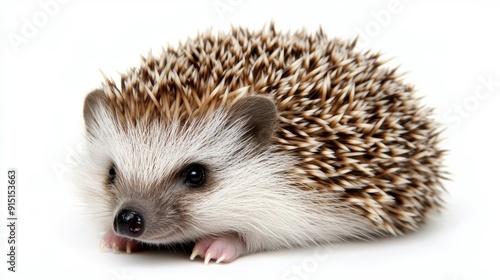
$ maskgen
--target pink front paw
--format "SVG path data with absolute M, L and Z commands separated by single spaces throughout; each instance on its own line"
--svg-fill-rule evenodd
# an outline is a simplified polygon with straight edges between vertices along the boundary
M 111 248 L 115 254 L 118 250 L 123 251 L 127 251 L 125 252 L 129 253 L 136 251 L 140 251 L 141 245 L 138 241 L 131 239 L 119 236 L 114 233 L 113 230 L 108 230 L 101 241 L 101 249 L 104 249 L 104 247 Z
M 211 259 L 215 259 L 217 264 L 221 262 L 227 263 L 234 260 L 240 256 L 246 253 L 246 247 L 244 241 L 236 234 L 227 234 L 219 236 L 214 237 L 208 236 L 203 238 L 197 241 L 193 249 L 192 254 L 190 258 L 192 260 L 198 255 L 203 258 L 206 266 Z

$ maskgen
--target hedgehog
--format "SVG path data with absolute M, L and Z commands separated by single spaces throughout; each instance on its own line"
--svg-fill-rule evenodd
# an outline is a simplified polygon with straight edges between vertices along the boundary
M 193 244 L 190 260 L 200 256 L 206 264 L 212 261 L 226 263 L 253 252 L 308 246 L 350 240 L 404 235 L 421 227 L 429 215 L 442 207 L 444 190 L 443 150 L 439 148 L 441 129 L 432 116 L 432 109 L 420 104 L 413 86 L 405 83 L 396 68 L 388 67 L 380 53 L 357 50 L 356 40 L 329 39 L 323 30 L 311 33 L 304 29 L 293 33 L 277 31 L 272 23 L 258 32 L 236 26 L 226 33 L 209 31 L 188 39 L 176 48 L 170 46 L 155 57 L 151 52 L 141 59 L 141 63 L 116 79 L 104 77 L 102 86 L 90 92 L 85 98 L 83 111 L 87 151 L 79 167 L 79 188 L 105 229 L 101 247 L 130 253 L 144 246 L 168 246 L 172 244 Z

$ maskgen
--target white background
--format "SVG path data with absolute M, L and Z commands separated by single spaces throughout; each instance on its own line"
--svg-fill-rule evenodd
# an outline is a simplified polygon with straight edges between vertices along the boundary
M 499 206 L 500 188 L 499 177 L 500 65 L 499 44 L 500 8 L 496 1 L 441 2 L 433 1 L 261 1 L 239 0 L 175 1 L 91 1 L 61 0 L 15 1 L 0 1 L 0 190 L 0 279 L 237 279 L 438 279 L 443 280 L 500 279 Z M 274 19 L 278 29 L 295 30 L 304 27 L 315 32 L 320 25 L 330 37 L 350 38 L 361 32 L 360 47 L 383 51 L 387 58 L 394 57 L 390 65 L 401 65 L 401 71 L 409 71 L 405 80 L 415 85 L 426 104 L 436 108 L 436 116 L 447 128 L 443 147 L 450 150 L 446 163 L 454 181 L 447 182 L 447 209 L 432 218 L 421 231 L 402 238 L 391 238 L 373 242 L 342 244 L 327 247 L 259 253 L 241 258 L 230 264 L 204 266 L 200 259 L 189 261 L 187 253 L 145 252 L 129 255 L 98 251 L 99 234 L 90 221 L 79 213 L 64 176 L 83 136 L 82 104 L 86 93 L 100 85 L 102 78 L 100 70 L 111 76 L 139 64 L 139 57 L 151 50 L 155 55 L 167 44 L 173 45 L 210 27 L 214 30 L 229 30 L 231 24 L 259 29 Z M 6 184 L 7 168 L 18 169 L 18 273 L 7 272 Z

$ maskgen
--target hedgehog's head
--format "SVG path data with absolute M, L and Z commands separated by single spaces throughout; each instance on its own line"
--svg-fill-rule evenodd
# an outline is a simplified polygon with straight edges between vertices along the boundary
M 86 183 L 93 205 L 100 205 L 106 216 L 106 223 L 113 228 L 116 234 L 151 243 L 181 242 L 194 239 L 207 234 L 213 234 L 245 228 L 248 218 L 255 214 L 255 198 L 262 194 L 255 193 L 269 187 L 276 180 L 277 168 L 286 164 L 272 161 L 271 142 L 277 118 L 277 110 L 272 100 L 261 95 L 244 96 L 225 108 L 216 109 L 210 115 L 181 120 L 166 121 L 160 117 L 152 118 L 148 123 L 134 122 L 122 122 L 116 113 L 117 108 L 101 89 L 88 94 L 85 101 L 84 114 L 88 140 L 89 154 L 85 165 Z

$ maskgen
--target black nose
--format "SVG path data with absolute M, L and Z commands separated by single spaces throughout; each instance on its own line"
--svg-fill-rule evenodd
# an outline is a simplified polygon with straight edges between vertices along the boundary
M 126 209 L 121 209 L 116 216 L 114 222 L 114 229 L 118 234 L 130 237 L 139 237 L 143 233 L 144 227 L 144 221 L 141 215 L 135 211 Z

